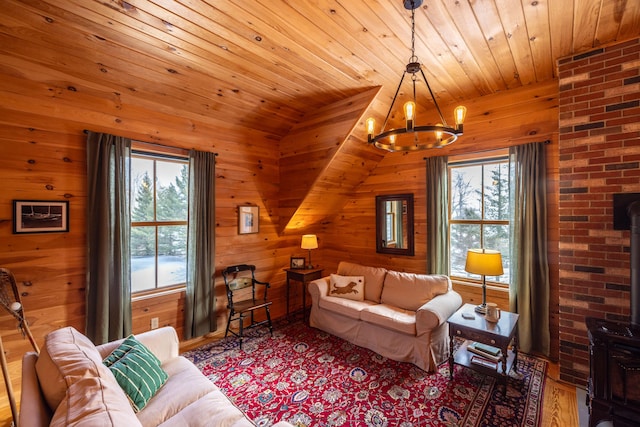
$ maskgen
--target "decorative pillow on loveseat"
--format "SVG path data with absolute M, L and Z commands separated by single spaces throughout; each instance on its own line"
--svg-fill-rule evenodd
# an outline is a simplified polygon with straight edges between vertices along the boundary
M 161 363 L 153 353 L 149 350 L 131 334 L 122 344 L 102 361 L 110 369 L 119 385 L 127 395 L 135 412 L 140 411 L 164 384 L 168 380 L 168 375 L 161 367 Z
M 331 274 L 330 279 L 330 285 L 329 287 L 328 296 L 332 296 L 354 300 L 359 301 L 364 301 L 364 283 L 365 281 L 363 276 L 342 276 L 335 274 Z

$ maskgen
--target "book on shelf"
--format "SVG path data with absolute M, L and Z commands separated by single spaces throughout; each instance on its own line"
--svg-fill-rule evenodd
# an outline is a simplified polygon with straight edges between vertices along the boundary
M 467 345 L 467 350 L 491 361 L 496 362 L 500 361 L 502 357 L 502 353 L 500 349 L 490 346 L 476 342 L 472 342 Z M 484 347 L 490 347 L 489 351 Z M 490 350 L 494 349 L 498 351 Z
M 492 361 L 480 356 L 475 355 L 471 357 L 471 362 L 478 365 L 491 369 L 497 369 L 498 365 L 497 361 Z

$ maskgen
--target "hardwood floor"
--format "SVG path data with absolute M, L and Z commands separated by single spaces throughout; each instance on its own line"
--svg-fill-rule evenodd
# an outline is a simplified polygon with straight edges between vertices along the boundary
M 544 392 L 544 400 L 540 427 L 580 427 L 579 412 L 578 403 L 576 395 L 576 387 L 572 385 L 559 381 L 559 366 L 557 363 L 549 362 Z
M 559 365 L 550 361 L 545 384 L 542 417 L 540 427 L 580 427 L 578 402 L 576 396 L 576 387 L 572 385 L 559 381 Z M 11 427 L 11 414 L 4 382 L 0 375 L 0 427 Z M 19 409 L 20 391 L 20 376 L 21 362 L 14 362 L 9 364 L 9 369 L 16 399 Z M 220 338 L 220 334 L 213 334 L 205 339 L 198 339 L 183 343 L 180 348 L 181 352 L 187 351 L 209 342 Z

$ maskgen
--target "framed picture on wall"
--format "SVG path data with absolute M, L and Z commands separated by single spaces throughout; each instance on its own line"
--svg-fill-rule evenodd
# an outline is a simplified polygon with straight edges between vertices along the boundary
M 238 234 L 251 234 L 259 232 L 259 207 L 250 205 L 244 205 L 238 207 Z
M 68 213 L 69 201 L 46 201 L 24 200 L 13 200 L 13 234 L 38 233 L 63 232 L 69 232 L 69 215 Z

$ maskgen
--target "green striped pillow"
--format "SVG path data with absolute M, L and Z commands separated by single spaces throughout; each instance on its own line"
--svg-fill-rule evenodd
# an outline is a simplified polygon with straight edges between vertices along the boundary
M 114 363 L 122 358 L 128 352 L 135 347 L 145 346 L 137 340 L 133 335 L 129 335 L 122 343 L 105 358 L 103 360 L 103 364 L 109 367 Z
M 160 362 L 155 355 L 131 335 L 124 341 L 122 345 L 102 361 L 110 369 L 120 386 L 126 394 L 135 412 L 141 411 L 167 380 L 168 376 L 161 366 Z

